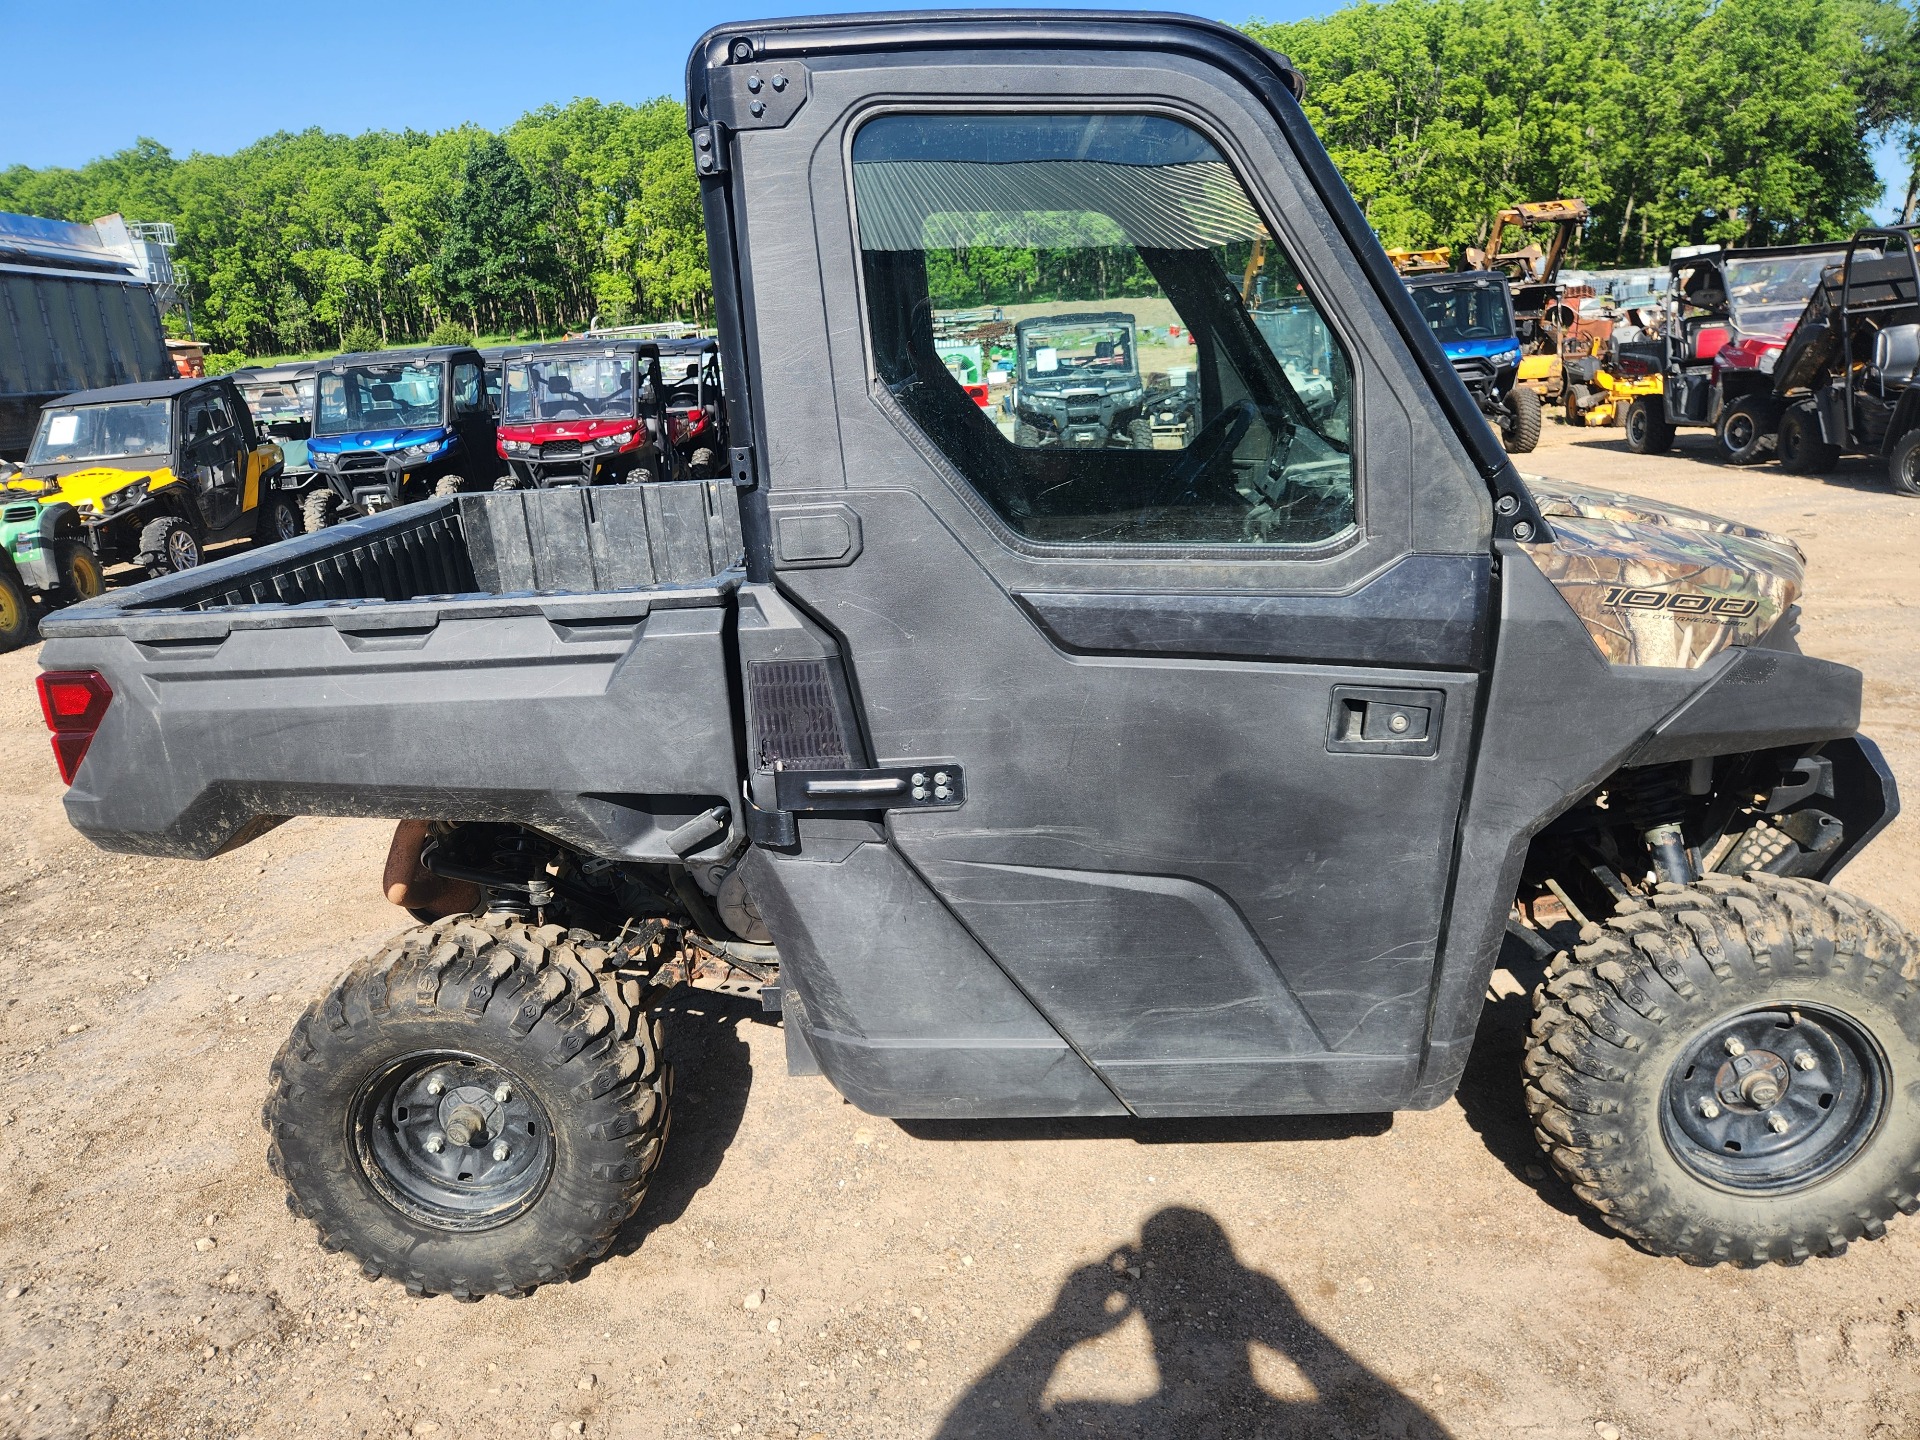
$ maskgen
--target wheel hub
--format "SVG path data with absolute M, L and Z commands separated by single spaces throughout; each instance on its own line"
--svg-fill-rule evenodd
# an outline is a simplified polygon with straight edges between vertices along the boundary
M 365 1085 L 355 1106 L 354 1144 L 364 1174 L 385 1200 L 410 1217 L 446 1230 L 474 1230 L 500 1224 L 523 1212 L 537 1200 L 554 1165 L 554 1147 L 547 1115 L 518 1076 L 477 1056 L 444 1052 L 406 1057 L 389 1065 Z
M 1782 1006 L 1744 1012 L 1718 1021 L 1692 1038 L 1675 1063 L 1666 1085 L 1661 1130 L 1671 1152 L 1684 1167 L 1718 1187 L 1746 1192 L 1781 1193 L 1814 1184 L 1847 1163 L 1874 1133 L 1885 1111 L 1888 1086 L 1884 1059 L 1863 1026 L 1840 1013 L 1803 1006 Z

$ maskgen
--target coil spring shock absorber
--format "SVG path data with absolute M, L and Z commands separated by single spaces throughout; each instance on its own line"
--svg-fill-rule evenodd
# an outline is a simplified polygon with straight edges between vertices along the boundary
M 1684 837 L 1682 822 L 1690 796 L 1688 766 L 1668 765 L 1624 773 L 1612 787 L 1611 809 L 1636 830 L 1648 848 L 1653 867 L 1661 880 L 1683 886 L 1699 878 Z

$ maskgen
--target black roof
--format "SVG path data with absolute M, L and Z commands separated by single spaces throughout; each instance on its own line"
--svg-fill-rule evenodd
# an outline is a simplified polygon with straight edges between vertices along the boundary
M 252 382 L 296 380 L 313 376 L 317 372 L 319 361 L 294 361 L 271 366 L 250 366 L 227 373 L 229 378 L 237 382 Z
M 1723 247 L 1716 251 L 1702 251 L 1678 257 L 1670 257 L 1669 270 L 1674 273 L 1700 265 L 1722 265 L 1729 261 L 1772 258 L 1844 252 L 1849 243 L 1846 239 L 1805 244 L 1755 247 Z M 1862 234 L 1877 233 L 1863 230 Z
M 316 369 L 330 369 L 349 365 L 402 363 L 421 360 L 436 360 L 459 354 L 479 354 L 472 345 L 453 346 L 425 346 L 343 354 L 316 362 Z
M 198 388 L 221 384 L 228 378 L 224 375 L 215 377 L 186 377 L 157 381 L 141 382 L 78 392 L 62 397 L 53 404 L 58 406 L 153 400 L 174 397 Z
M 1029 316 L 1015 323 L 1016 332 L 1036 324 L 1052 324 L 1137 323 L 1133 313 L 1108 311 L 1104 312 L 1075 312 Z
M 656 354 L 662 349 L 660 342 L 632 337 L 599 337 L 547 342 L 506 351 L 504 358 L 542 358 L 549 355 L 603 354 L 618 350 Z
M 1503 272 L 1479 270 L 1475 271 L 1450 271 L 1426 272 L 1402 277 L 1409 288 L 1433 285 L 1466 283 L 1497 283 L 1504 287 L 1510 285 L 1510 277 Z

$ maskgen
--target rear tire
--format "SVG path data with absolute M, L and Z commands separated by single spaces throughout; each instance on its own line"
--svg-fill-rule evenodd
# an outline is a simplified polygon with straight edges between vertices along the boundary
M 302 513 L 305 532 L 311 534 L 327 528 L 332 522 L 334 495 L 329 487 L 322 485 L 307 492 L 302 501 Z
M 1773 432 L 1769 429 L 1764 405 L 1749 399 L 1742 399 L 1725 408 L 1714 428 L 1722 459 L 1731 464 L 1744 466 L 1762 462 L 1772 447 Z
M 1813 1254 L 1839 1255 L 1853 1239 L 1880 1237 L 1894 1214 L 1920 1211 L 1920 1110 L 1907 1099 L 1920 1080 L 1920 1014 L 1909 979 L 1920 959 L 1914 938 L 1876 907 L 1815 882 L 1753 873 L 1743 880 L 1715 875 L 1632 904 L 1554 961 L 1535 997 L 1536 1015 L 1524 1063 L 1526 1099 L 1541 1144 L 1577 1195 L 1611 1226 L 1649 1250 L 1702 1265 L 1796 1263 Z
M 185 519 L 177 515 L 164 515 L 150 521 L 142 530 L 136 562 L 147 569 L 150 577 L 155 578 L 196 568 L 204 558 L 198 536 Z
M 1542 423 L 1542 402 L 1537 392 L 1525 385 L 1516 385 L 1507 399 L 1512 411 L 1511 425 L 1502 435 L 1504 447 L 1510 455 L 1531 453 L 1538 445 Z
M 35 637 L 35 622 L 30 599 L 10 559 L 0 554 L 0 654 L 28 644 Z
M 583 932 L 532 926 L 504 917 L 462 915 L 408 930 L 350 972 L 301 1018 L 273 1065 L 263 1122 L 270 1136 L 269 1164 L 288 1186 L 290 1209 L 317 1225 L 323 1247 L 352 1254 L 370 1278 L 396 1278 L 413 1294 L 521 1295 L 604 1254 L 643 1198 L 666 1138 L 670 1081 L 655 1024 L 628 1005 L 608 967 L 609 951 Z
M 1888 458 L 1888 477 L 1894 491 L 1909 496 L 1920 496 L 1920 430 L 1910 430 L 1896 442 Z
M 254 543 L 257 548 L 296 538 L 307 530 L 300 500 L 286 492 L 272 491 L 261 503 L 258 510 Z
M 1675 428 L 1664 418 L 1659 397 L 1640 397 L 1630 401 L 1625 418 L 1625 435 L 1629 450 L 1638 454 L 1662 454 L 1671 449 L 1675 436 Z
M 65 605 L 94 598 L 105 592 L 104 572 L 99 560 L 84 541 L 75 538 L 59 542 L 56 552 L 56 564 L 61 593 L 59 603 Z
M 1782 419 L 1776 444 L 1777 456 L 1782 469 L 1795 474 L 1822 474 L 1831 470 L 1841 457 L 1839 447 L 1829 444 L 1822 436 L 1817 415 L 1811 404 L 1803 403 L 1789 407 Z

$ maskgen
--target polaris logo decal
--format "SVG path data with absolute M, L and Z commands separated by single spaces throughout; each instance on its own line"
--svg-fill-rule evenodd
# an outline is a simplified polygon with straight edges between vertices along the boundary
M 1636 589 L 1616 586 L 1605 590 L 1603 604 L 1630 609 L 1667 612 L 1676 615 L 1734 622 L 1752 616 L 1759 606 L 1755 599 L 1740 597 L 1718 597 L 1695 593 L 1671 593 L 1648 589 Z

